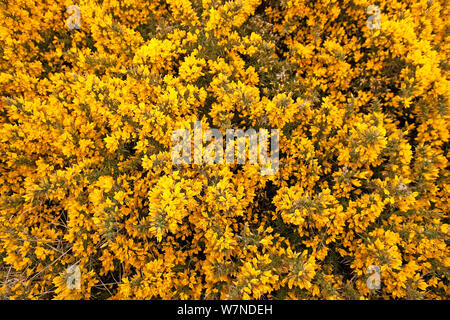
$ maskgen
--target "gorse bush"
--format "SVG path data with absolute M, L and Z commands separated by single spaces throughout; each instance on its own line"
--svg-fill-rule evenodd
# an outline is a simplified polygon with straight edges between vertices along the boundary
M 61 1 L 1 0 L 0 9 L 0 298 L 14 299 L 447 299 L 450 259 L 447 247 L 449 200 L 448 146 L 449 134 L 449 3 L 444 0 L 317 0 L 249 0 Z M 202 129 L 217 128 L 224 134 L 227 129 L 279 129 L 279 168 L 275 175 L 260 175 L 260 164 L 174 164 L 171 159 L 173 131 L 182 128 L 193 130 L 194 121 L 201 121 Z M 81 275 L 78 288 L 68 285 L 69 277 L 76 265 Z M 378 266 L 381 285 L 374 289 L 367 280 Z M 72 4 L 81 10 L 67 10 Z

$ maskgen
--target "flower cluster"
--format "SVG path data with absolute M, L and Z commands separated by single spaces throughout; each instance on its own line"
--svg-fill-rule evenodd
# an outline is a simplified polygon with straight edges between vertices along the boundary
M 0 1 L 0 299 L 448 299 L 450 257 L 448 249 L 449 175 L 449 61 L 448 7 L 445 0 L 284 0 L 126 0 Z M 261 163 L 172 163 L 172 133 L 180 128 L 192 131 L 199 120 L 203 129 L 218 128 L 224 137 L 227 129 L 279 129 L 279 168 L 274 175 L 261 175 Z M 379 267 L 381 287 L 374 289 L 367 286 L 369 266 Z M 67 268 L 81 276 L 75 283 Z

